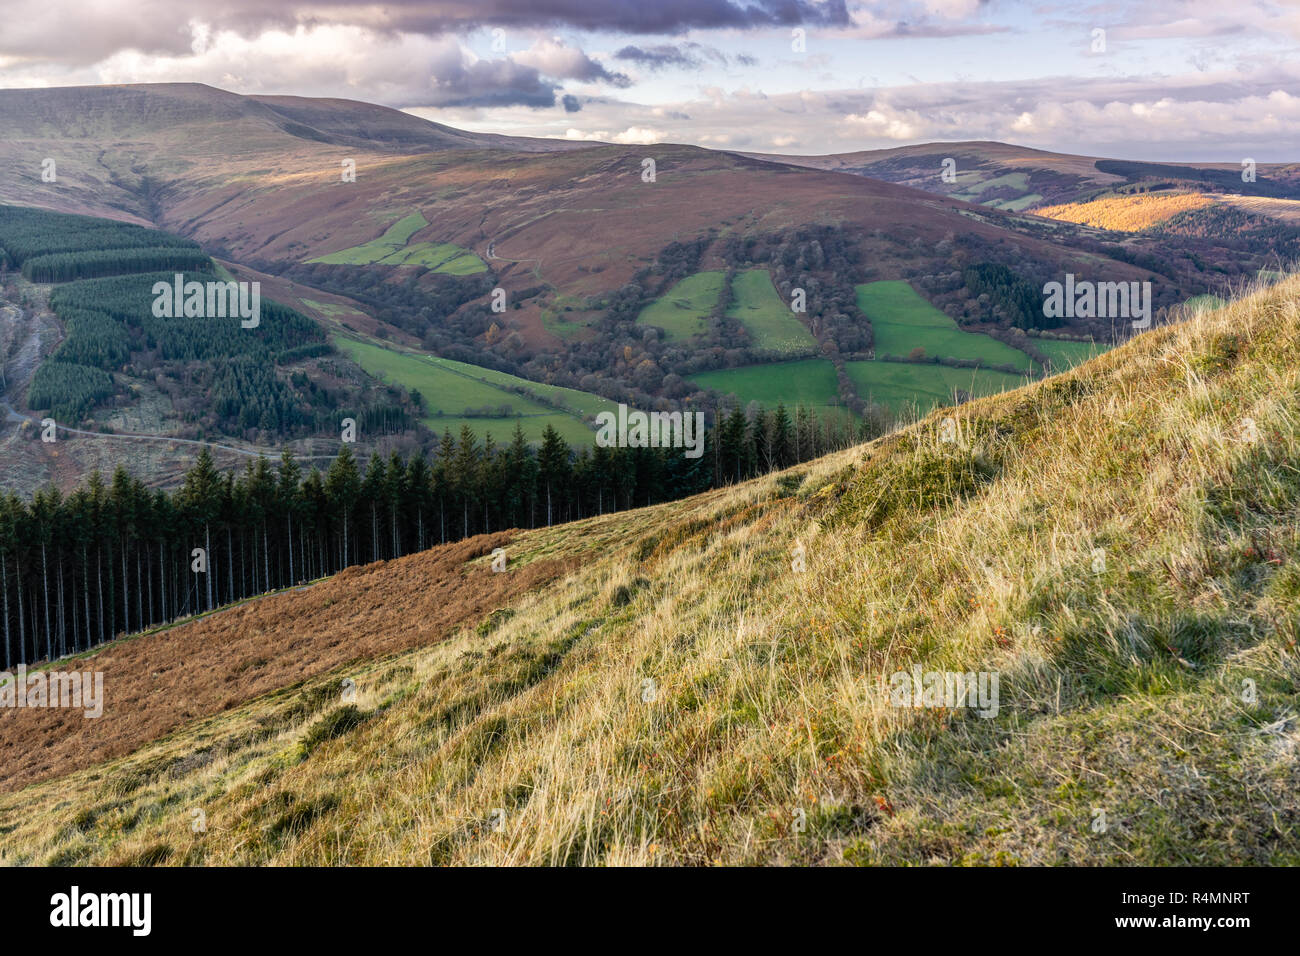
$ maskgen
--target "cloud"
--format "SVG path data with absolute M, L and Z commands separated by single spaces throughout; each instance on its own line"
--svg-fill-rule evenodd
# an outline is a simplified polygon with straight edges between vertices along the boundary
M 114 55 L 96 66 L 67 74 L 66 83 L 200 82 L 245 93 L 280 93 L 360 99 L 401 107 L 555 107 L 559 90 L 556 79 L 545 77 L 536 67 L 507 58 L 479 58 L 453 37 L 428 38 L 411 35 L 377 35 L 359 27 L 298 28 L 290 33 L 267 31 L 250 40 L 228 32 L 211 36 L 201 54 L 148 57 L 130 50 Z
M 623 47 L 614 54 L 616 58 L 630 61 L 650 69 L 661 69 L 667 67 L 690 67 L 698 65 L 699 61 L 672 44 L 662 44 L 649 47 L 630 45 Z
M 1149 158 L 1209 158 L 1224 153 L 1280 156 L 1300 151 L 1294 102 L 1300 79 L 1295 37 L 1300 37 L 1300 10 L 1271 0 L 1145 0 L 1143 4 L 1069 3 L 1060 0 L 726 0 L 403 0 L 356 4 L 337 0 L 121 0 L 6 0 L 0 27 L 0 86 L 195 81 L 243 93 L 289 93 L 368 100 L 488 131 L 628 141 L 670 141 L 829 153 L 932 140 L 1003 139 L 1053 149 Z M 1100 22 L 1108 32 L 1109 54 L 1086 58 L 1058 37 L 1084 37 Z M 805 25 L 818 47 L 796 63 L 781 60 L 793 23 Z M 1034 65 L 1060 62 L 1061 75 L 1035 76 Z M 862 89 L 864 63 L 886 80 Z M 1016 43 L 982 36 L 1016 30 Z M 964 78 L 974 68 L 996 79 Z M 487 44 L 483 29 L 504 29 Z M 616 34 L 602 47 L 599 34 Z
M 875 89 L 806 90 L 771 94 L 756 89 L 704 89 L 698 97 L 674 103 L 645 104 L 603 97 L 585 99 L 581 118 L 565 117 L 563 130 L 551 127 L 555 115 L 540 114 L 532 123 L 519 110 L 508 110 L 480 123 L 453 114 L 438 117 L 441 121 L 489 131 L 504 120 L 514 133 L 607 141 L 632 141 L 636 130 L 652 130 L 660 142 L 692 143 L 723 148 L 825 154 L 891 147 L 909 143 L 997 140 L 1062 152 L 1131 159 L 1236 162 L 1247 155 L 1264 162 L 1293 160 L 1300 148 L 1300 64 L 1253 69 L 1130 78 L 1060 76 L 998 82 L 948 82 Z
M 698 69 L 708 61 L 724 67 L 729 61 L 728 56 L 720 50 L 698 42 L 690 41 L 681 44 L 631 45 L 624 46 L 614 54 L 615 58 L 632 62 L 644 68 L 657 70 L 669 67 Z M 740 54 L 733 59 L 742 65 L 751 66 L 757 62 L 754 58 L 745 54 Z
M 915 139 L 920 127 L 892 109 L 872 109 L 862 114 L 850 114 L 844 117 L 844 122 L 861 128 L 867 135 L 894 140 L 906 141 Z
M 546 76 L 557 79 L 571 79 L 587 82 L 605 82 L 617 87 L 628 87 L 631 81 L 625 74 L 611 73 L 601 64 L 576 47 L 570 47 L 560 38 L 544 38 L 536 40 L 530 48 L 522 52 L 510 54 L 510 59 L 519 64 L 529 67 Z
M 196 23 L 182 52 L 148 55 L 131 49 L 118 52 L 91 66 L 55 70 L 47 65 L 0 61 L 0 86 L 164 82 L 200 82 L 245 93 L 281 93 L 361 99 L 398 107 L 554 107 L 563 91 L 560 84 L 569 80 L 625 88 L 632 82 L 625 74 L 612 72 L 580 49 L 555 38 L 539 38 L 527 49 L 499 56 L 480 57 L 454 36 L 427 37 L 414 34 L 389 34 L 355 26 L 298 27 L 289 32 L 269 29 L 249 39 L 233 32 L 215 32 Z
M 413 34 L 431 38 L 495 27 L 520 30 L 555 29 L 646 35 L 680 35 L 696 29 L 746 30 L 798 24 L 832 27 L 851 23 L 844 0 L 386 0 L 382 3 L 350 3 L 337 0 L 173 0 L 100 0 L 94 4 L 79 0 L 6 0 L 0 27 L 0 56 L 47 63 L 86 66 L 128 50 L 148 55 L 177 56 L 191 52 L 194 24 L 207 24 L 214 34 L 230 33 L 251 41 L 265 32 L 294 33 L 298 28 L 353 27 L 389 34 Z
M 631 145 L 650 145 L 664 141 L 665 136 L 661 131 L 648 127 L 629 127 L 621 132 L 612 134 L 607 130 L 581 130 L 574 128 L 567 129 L 564 138 L 571 140 L 597 142 L 610 142 Z
M 768 26 L 815 25 L 832 26 L 849 24 L 845 0 L 467 0 L 465 0 L 391 0 L 381 6 L 365 8 L 392 29 L 433 32 L 488 26 L 549 28 L 560 26 L 593 32 L 616 32 L 630 34 L 680 34 L 693 29 L 750 29 Z

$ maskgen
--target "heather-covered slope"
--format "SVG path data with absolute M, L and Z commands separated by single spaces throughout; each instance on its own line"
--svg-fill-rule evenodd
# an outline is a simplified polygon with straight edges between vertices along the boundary
M 1225 308 L 1148 334 L 1060 377 L 934 414 L 913 428 L 806 467 L 693 499 L 517 536 L 508 548 L 512 563 L 579 556 L 581 568 L 438 643 L 363 661 L 191 724 L 129 756 L 0 796 L 0 851 L 7 862 L 317 864 L 406 863 L 978 863 L 1300 863 L 1300 657 L 1300 280 L 1292 279 Z M 912 669 L 998 673 L 998 715 L 891 705 L 890 675 Z M 244 611 L 252 625 L 292 628 L 291 595 Z M 361 592 L 337 605 L 341 620 L 367 602 Z M 340 700 L 342 681 L 355 681 L 356 700 Z

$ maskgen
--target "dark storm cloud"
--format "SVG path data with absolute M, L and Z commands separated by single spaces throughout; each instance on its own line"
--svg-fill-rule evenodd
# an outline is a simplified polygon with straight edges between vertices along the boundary
M 382 12 L 392 28 L 425 32 L 484 26 L 550 27 L 561 26 L 584 30 L 647 34 L 679 34 L 693 28 L 748 28 L 803 24 L 808 25 L 847 26 L 850 20 L 844 0 L 815 3 L 804 0 L 457 0 L 429 3 L 422 0 L 399 0 L 385 4 Z
M 314 2 L 306 0 L 105 0 L 92 5 L 80 0 L 5 0 L 0 23 L 0 56 L 67 64 L 90 64 L 127 49 L 153 55 L 184 56 L 193 50 L 195 22 L 207 25 L 212 35 L 229 31 L 250 39 L 272 28 L 292 32 L 296 27 L 354 26 L 390 34 L 411 33 L 435 36 L 484 28 L 564 28 L 597 32 L 678 35 L 692 29 L 745 29 L 791 25 L 848 26 L 851 22 L 844 0 L 616 0 L 391 0 L 381 3 Z
M 423 105 L 447 107 L 483 107 L 520 105 L 534 107 L 555 106 L 557 87 L 542 77 L 536 69 L 518 64 L 508 59 L 484 60 L 468 63 L 462 62 L 439 65 L 433 90 L 417 96 L 409 103 L 397 104 L 403 106 Z
M 581 111 L 582 105 L 576 96 L 569 94 L 565 94 L 562 98 L 562 104 L 566 113 L 575 113 Z

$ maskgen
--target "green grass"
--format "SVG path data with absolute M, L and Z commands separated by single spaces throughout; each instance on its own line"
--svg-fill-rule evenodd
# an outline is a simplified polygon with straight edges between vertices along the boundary
M 583 298 L 555 293 L 550 302 L 543 306 L 540 311 L 543 328 L 549 333 L 565 342 L 578 341 L 590 334 L 594 316 L 598 316 L 602 313 L 588 309 L 587 304 Z
M 795 354 L 816 348 L 816 342 L 811 333 L 796 316 L 775 289 L 767 270 L 753 269 L 739 274 L 734 278 L 732 288 L 733 302 L 727 314 L 741 321 L 753 338 L 756 348 Z
M 734 394 L 744 405 L 754 400 L 767 407 L 773 407 L 782 401 L 788 408 L 800 404 L 807 406 L 819 406 L 831 404 L 838 397 L 838 384 L 833 364 L 823 359 L 804 360 L 751 366 L 708 372 L 689 377 L 691 381 L 705 388 L 713 389 L 724 395 Z
M 301 300 L 303 304 L 320 313 L 332 317 L 337 317 L 341 315 L 353 315 L 357 314 L 355 310 L 340 305 L 320 302 L 309 298 L 305 298 Z
M 1040 338 L 1033 340 L 1033 345 L 1051 360 L 1053 371 L 1060 372 L 1086 361 L 1109 350 L 1111 346 L 1102 343 L 1080 342 Z
M 454 275 L 468 275 L 487 271 L 487 265 L 474 253 L 451 243 L 423 242 L 408 246 L 409 238 L 429 224 L 421 212 L 417 211 L 393 223 L 379 238 L 360 245 L 309 260 L 312 263 L 347 265 L 383 264 L 388 265 L 421 265 L 435 272 Z
M 427 356 L 425 360 L 439 367 L 504 388 L 523 388 L 552 405 L 562 406 L 584 416 L 593 416 L 603 411 L 617 411 L 618 403 L 597 395 L 572 388 L 538 383 L 496 370 L 435 356 Z
M 1019 387 L 1027 382 L 1023 377 L 985 369 L 957 368 L 934 364 L 908 363 L 877 361 L 851 361 L 846 363 L 847 372 L 862 399 L 880 404 L 896 415 L 914 408 L 923 413 L 936 406 L 954 404 L 956 389 L 980 397 Z
M 962 359 L 973 359 L 989 365 L 1007 364 L 1028 371 L 1033 363 L 1026 354 L 986 335 L 962 331 L 953 320 L 924 299 L 904 280 L 884 280 L 856 286 L 858 307 L 872 323 L 876 355 L 906 357 L 917 347 L 924 349 L 926 355 Z
M 965 201 L 978 201 L 978 196 L 986 190 L 996 187 L 1010 187 L 1022 191 L 1028 189 L 1028 175 L 1024 173 L 1011 173 L 974 183 L 964 188 L 960 193 L 954 194 L 954 197 Z
M 379 260 L 379 264 L 392 265 L 421 265 L 435 272 L 454 275 L 470 275 L 486 271 L 487 266 L 478 256 L 468 250 L 451 243 L 436 243 L 424 242 L 402 249 Z
M 498 442 L 509 439 L 517 422 L 530 442 L 538 442 L 549 423 L 573 446 L 590 446 L 595 432 L 580 417 L 614 405 L 601 398 L 574 390 L 535 384 L 511 375 L 445 359 L 408 353 L 337 335 L 334 344 L 373 377 L 421 393 L 428 411 L 422 422 L 439 433 L 449 428 L 454 435 L 466 424 L 482 438 L 489 431 Z M 510 390 L 509 386 L 521 387 L 573 409 L 569 412 Z M 465 416 L 465 409 L 496 408 L 509 405 L 512 415 Z
M 707 330 L 706 318 L 717 302 L 723 286 L 725 274 L 719 271 L 706 271 L 684 278 L 642 311 L 637 321 L 663 330 L 667 341 L 688 339 Z
M 1190 298 L 1185 301 L 1184 305 L 1196 311 L 1217 309 L 1223 307 L 1227 302 L 1218 296 L 1210 294 L 1202 294 Z

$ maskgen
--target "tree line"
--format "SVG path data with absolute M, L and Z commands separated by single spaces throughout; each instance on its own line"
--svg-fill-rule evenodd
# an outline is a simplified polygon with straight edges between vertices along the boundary
M 476 534 L 559 523 L 674 499 L 808 460 L 863 438 L 860 426 L 848 417 L 822 420 L 806 408 L 768 410 L 731 408 L 706 432 L 705 455 L 690 460 L 680 448 L 571 448 L 550 425 L 536 447 L 527 441 L 518 423 L 508 445 L 463 426 L 458 437 L 445 432 L 432 460 L 422 452 L 410 456 L 371 454 L 363 464 L 346 443 L 328 468 L 305 470 L 288 450 L 275 465 L 262 456 L 238 472 L 221 472 L 206 447 L 173 491 L 151 489 L 120 465 L 107 482 L 98 472 L 68 495 L 51 486 L 25 501 L 12 494 L 0 500 L 0 598 L 4 667 L 80 652 L 124 633 L 145 630 L 226 604 L 328 575 L 352 565 L 391 559 Z

